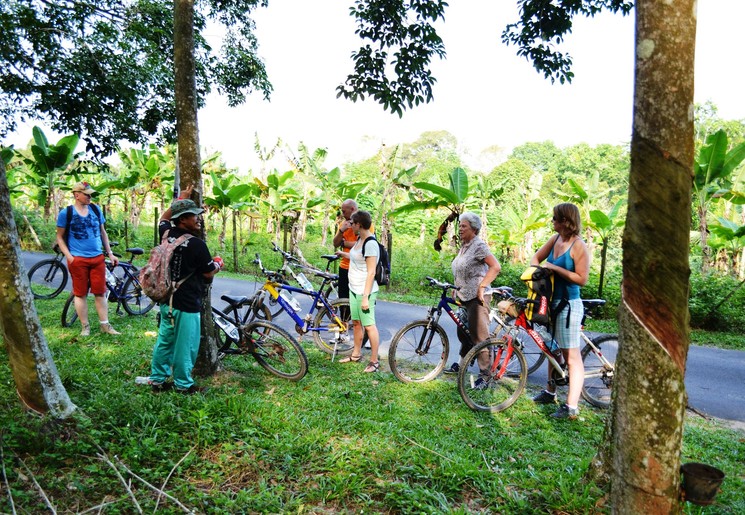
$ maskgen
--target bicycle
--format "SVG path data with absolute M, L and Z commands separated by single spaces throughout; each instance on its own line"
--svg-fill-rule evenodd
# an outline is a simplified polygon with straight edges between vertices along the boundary
M 35 299 L 51 299 L 56 297 L 64 290 L 67 285 L 69 274 L 64 261 L 64 257 L 57 243 L 53 248 L 56 254 L 54 258 L 45 259 L 38 262 L 31 267 L 27 274 L 31 290 Z M 47 289 L 52 289 L 51 293 L 47 293 Z
M 338 275 L 317 271 L 313 274 L 322 279 L 320 286 L 315 290 L 308 290 L 289 285 L 281 271 L 270 271 L 265 269 L 257 252 L 255 262 L 267 279 L 258 294 L 265 290 L 296 323 L 296 331 L 301 335 L 312 332 L 314 344 L 321 350 L 332 355 L 332 361 L 337 354 L 342 355 L 352 354 L 353 346 L 352 325 L 348 299 L 344 298 L 329 301 L 323 292 L 331 281 L 338 280 Z M 284 298 L 280 293 L 285 291 L 311 297 L 310 309 L 304 318 L 298 315 L 299 303 L 294 299 L 296 306 Z M 321 306 L 314 319 L 313 314 L 319 304 Z M 323 333 L 330 333 L 330 337 L 324 338 Z M 263 294 L 259 298 L 263 300 Z
M 559 362 L 560 354 L 553 354 L 538 332 L 534 330 L 525 315 L 525 307 L 530 300 L 512 296 L 508 289 L 496 288 L 490 290 L 505 299 L 498 304 L 501 312 L 515 319 L 515 324 L 511 326 L 499 337 L 493 337 L 477 345 L 465 355 L 461 369 L 458 374 L 458 390 L 465 403 L 473 410 L 480 411 L 498 412 L 508 408 L 518 399 L 525 389 L 528 373 L 521 342 L 515 338 L 515 334 L 521 327 L 542 351 L 551 368 L 551 384 L 558 386 L 568 385 L 569 377 L 565 365 Z M 615 351 L 618 346 L 617 335 L 604 335 L 591 339 L 581 330 L 580 337 L 585 344 L 580 353 L 585 367 L 585 378 L 581 396 L 592 405 L 602 408 L 609 407 L 615 366 L 600 350 L 603 346 Z M 473 370 L 473 363 L 482 351 L 488 352 L 490 365 L 487 371 Z M 606 303 L 603 299 L 583 300 L 584 313 L 582 325 L 589 311 Z
M 127 248 L 126 252 L 131 253 L 128 261 L 120 261 L 115 267 L 112 262 L 106 260 L 106 283 L 109 301 L 116 300 L 117 304 L 117 314 L 121 314 L 121 307 L 130 315 L 144 315 L 150 311 L 156 303 L 143 293 L 138 277 L 139 269 L 132 263 L 135 257 L 144 253 L 143 248 Z M 78 318 L 74 305 L 74 296 L 72 293 L 65 303 L 61 317 L 62 327 L 71 327 Z M 118 242 L 110 242 L 111 247 L 116 246 Z
M 266 309 L 261 302 L 261 297 L 255 296 L 251 299 L 224 295 L 220 298 L 228 303 L 234 315 L 232 320 L 228 313 L 212 307 L 212 315 L 219 341 L 218 360 L 230 355 L 251 355 L 265 370 L 278 377 L 298 382 L 306 375 L 308 368 L 307 356 L 297 340 L 282 328 L 266 320 L 255 320 L 256 314 Z M 237 318 L 238 306 L 248 300 L 250 306 L 248 323 L 244 324 Z M 268 309 L 263 313 L 267 314 Z
M 302 271 L 307 271 L 315 275 L 320 270 L 316 268 L 305 265 L 294 255 L 281 249 L 276 242 L 272 242 L 273 251 L 281 254 L 283 258 L 283 263 L 280 271 L 284 273 L 285 277 L 290 276 L 304 289 L 308 291 L 314 291 L 314 286 Z M 277 316 L 284 311 L 277 301 L 266 292 L 265 303 L 269 308 L 273 317 Z M 337 279 L 329 281 L 324 294 L 328 300 L 333 295 L 338 296 L 338 276 Z M 333 255 L 323 255 L 320 257 L 327 260 L 325 273 L 330 273 L 330 267 L 331 263 L 339 259 L 339 256 Z M 291 292 L 285 290 L 281 293 L 288 302 L 292 303 L 294 298 Z M 322 306 L 319 302 L 316 307 L 321 308 Z M 301 270 L 296 272 L 296 268 Z
M 446 332 L 439 322 L 444 310 L 461 330 L 470 338 L 470 332 L 450 305 L 461 305 L 456 299 L 448 296 L 448 290 L 459 290 L 455 285 L 439 281 L 431 277 L 426 277 L 431 287 L 442 289 L 439 301 L 436 305 L 430 307 L 426 318 L 408 323 L 395 334 L 391 341 L 388 356 L 390 369 L 397 378 L 404 382 L 425 382 L 433 379 L 441 373 L 445 366 L 449 351 L 449 340 Z

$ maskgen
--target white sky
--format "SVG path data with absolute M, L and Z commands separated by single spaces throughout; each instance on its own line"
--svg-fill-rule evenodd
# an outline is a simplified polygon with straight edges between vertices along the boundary
M 229 167 L 258 170 L 260 166 L 253 150 L 256 133 L 264 147 L 272 145 L 279 137 L 294 150 L 301 141 L 311 148 L 325 147 L 330 151 L 325 164 L 330 167 L 374 154 L 382 142 L 389 145 L 414 141 L 423 131 L 446 130 L 453 134 L 464 149 L 474 156 L 492 144 L 508 149 L 525 142 L 551 140 L 561 147 L 583 142 L 595 145 L 600 143 L 623 144 L 630 140 L 633 87 L 634 15 L 603 15 L 590 19 L 578 18 L 563 48 L 573 56 L 575 77 L 571 85 L 552 84 L 499 40 L 504 26 L 516 19 L 516 1 L 474 0 L 450 3 L 440 33 L 446 45 L 447 59 L 434 61 L 433 71 L 437 79 L 434 102 L 405 112 L 403 118 L 383 111 L 380 105 L 370 100 L 355 103 L 336 97 L 336 88 L 352 69 L 351 52 L 358 47 L 353 18 L 347 15 L 351 1 L 270 0 L 270 7 L 255 12 L 259 50 L 274 88 L 270 103 L 257 94 L 241 107 L 230 108 L 214 93 L 199 114 L 201 144 L 209 151 L 221 151 Z M 745 105 L 741 94 L 745 72 L 739 62 L 745 6 L 744 0 L 698 0 L 695 102 L 714 101 L 724 119 L 745 119 Z M 23 147 L 30 137 L 30 125 L 24 126 L 10 142 Z M 283 160 L 271 164 L 285 170 Z

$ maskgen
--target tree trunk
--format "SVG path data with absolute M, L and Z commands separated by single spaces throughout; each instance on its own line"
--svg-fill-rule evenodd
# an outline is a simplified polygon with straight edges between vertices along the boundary
M 623 238 L 623 272 L 622 303 L 619 309 L 620 347 L 617 357 L 613 405 L 604 444 L 594 464 L 611 479 L 611 504 L 615 513 L 679 513 L 681 506 L 679 502 L 680 460 L 686 397 L 684 377 L 689 341 L 689 238 L 694 141 L 693 136 L 693 93 L 695 30 L 695 0 L 668 2 L 641 0 L 636 4 L 636 70 L 628 213 Z
M 176 0 L 174 4 L 174 48 L 176 125 L 178 141 L 178 152 L 177 157 L 181 186 L 194 184 L 195 201 L 201 206 L 203 192 L 197 118 L 197 102 L 194 49 L 194 0 Z M 201 317 L 201 337 L 199 353 L 194 369 L 194 374 L 198 376 L 206 376 L 214 374 L 218 369 L 217 347 L 211 315 L 210 288 L 206 288 Z M 202 223 L 202 238 L 206 239 L 205 227 Z
M 27 407 L 39 413 L 48 414 L 55 418 L 62 419 L 70 417 L 76 409 L 62 384 L 40 324 L 26 276 L 26 272 L 21 263 L 20 246 L 17 230 L 12 214 L 9 192 L 4 162 L 0 159 L 0 328 L 9 356 L 9 363 L 19 397 Z

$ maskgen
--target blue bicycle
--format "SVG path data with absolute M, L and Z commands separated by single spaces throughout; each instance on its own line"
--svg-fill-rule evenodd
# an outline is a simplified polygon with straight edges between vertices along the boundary
M 271 299 L 279 304 L 283 310 L 296 322 L 295 330 L 301 335 L 311 333 L 315 344 L 319 349 L 332 355 L 332 360 L 337 354 L 342 355 L 352 354 L 353 345 L 352 325 L 348 299 L 344 298 L 329 301 L 324 293 L 331 282 L 338 281 L 338 275 L 316 270 L 313 274 L 323 280 L 316 290 L 297 287 L 287 284 L 284 274 L 280 271 L 272 271 L 265 269 L 257 252 L 254 262 L 267 278 L 261 289 L 257 293 L 257 298 L 263 299 L 264 292 L 268 292 Z M 297 299 L 283 296 L 282 291 L 309 297 L 311 301 L 309 310 L 303 319 L 298 313 L 301 309 Z M 318 307 L 318 313 L 313 314 Z
M 390 369 L 397 378 L 404 382 L 425 382 L 436 378 L 444 369 L 449 352 L 449 341 L 446 331 L 439 323 L 443 310 L 447 313 L 466 337 L 470 338 L 470 332 L 450 305 L 460 306 L 459 302 L 448 295 L 448 291 L 460 289 L 454 285 L 438 281 L 431 277 L 426 277 L 431 287 L 441 289 L 440 301 L 435 305 L 430 307 L 426 318 L 409 323 L 399 330 L 391 340 L 388 356 Z

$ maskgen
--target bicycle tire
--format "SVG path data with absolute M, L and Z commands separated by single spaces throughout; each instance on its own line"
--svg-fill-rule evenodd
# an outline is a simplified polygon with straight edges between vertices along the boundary
M 63 308 L 61 316 L 61 323 L 63 327 L 71 327 L 75 322 L 78 318 L 77 313 L 75 309 L 74 302 L 75 295 L 71 294 L 66 301 Z
M 56 297 L 64 290 L 67 285 L 68 279 L 68 271 L 65 265 L 60 261 L 56 259 L 47 259 L 38 262 L 31 267 L 27 275 L 32 293 L 35 299 L 51 299 Z M 47 288 L 52 289 L 51 293 L 46 292 Z
M 253 340 L 254 350 L 250 353 L 262 367 L 275 376 L 294 381 L 299 381 L 306 375 L 308 368 L 308 361 L 304 351 L 295 338 L 282 328 L 270 322 L 256 320 L 243 328 L 245 340 Z
M 128 277 L 123 286 L 122 294 L 119 298 L 119 300 L 128 314 L 137 316 L 146 314 L 155 306 L 155 302 L 149 297 L 143 293 L 142 288 L 138 280 L 133 277 Z
M 230 305 L 222 311 L 227 316 L 229 321 L 239 327 L 247 324 L 251 322 L 255 319 L 270 322 L 272 319 L 270 311 L 267 307 L 262 304 L 257 310 L 257 314 L 253 316 L 250 316 L 252 308 L 252 302 L 237 306 Z M 215 328 L 220 349 L 226 344 L 227 339 L 224 330 L 216 323 Z M 261 316 L 258 315 L 260 311 Z
M 396 333 L 391 341 L 388 356 L 389 366 L 395 377 L 404 382 L 424 382 L 429 381 L 437 377 L 445 367 L 449 351 L 449 340 L 445 330 L 438 324 L 425 319 L 408 323 Z M 422 338 L 431 338 L 427 354 L 421 354 L 416 351 Z
M 545 359 L 545 355 L 534 340 L 523 327 L 518 327 L 517 330 L 512 332 L 513 338 L 520 342 L 522 347 L 521 351 L 526 360 L 529 375 L 540 369 Z M 493 337 L 498 339 L 502 338 L 504 334 L 504 329 L 497 324 L 497 328 L 492 333 Z M 505 325 L 514 326 L 515 319 L 504 319 Z
M 512 353 L 509 362 L 505 364 L 507 345 L 505 340 L 496 340 L 490 338 L 472 348 L 465 356 L 458 374 L 458 390 L 462 399 L 472 410 L 496 413 L 505 410 L 514 404 L 525 390 L 528 375 L 527 366 L 524 356 L 518 345 L 512 345 Z M 489 351 L 491 367 L 488 373 L 482 374 L 476 361 L 478 354 L 485 349 Z M 496 377 L 496 373 L 506 366 L 505 373 L 500 377 Z M 499 363 L 495 361 L 499 356 Z
M 312 330 L 314 343 L 319 349 L 326 353 L 346 356 L 352 353 L 354 346 L 353 327 L 348 299 L 342 298 L 330 302 L 333 313 L 337 315 L 341 320 L 344 326 L 338 332 L 331 329 L 339 328 L 332 314 L 325 305 L 319 310 L 312 324 L 311 329 L 317 329 L 325 326 L 326 330 Z M 325 339 L 323 333 L 330 335 Z
M 606 366 L 591 349 L 590 345 L 585 345 L 581 352 L 585 373 L 582 391 L 582 397 L 591 404 L 600 408 L 608 408 L 611 403 L 615 359 L 618 349 L 618 335 L 602 335 L 592 340 L 612 367 L 609 371 Z
M 262 290 L 258 292 L 264 296 L 263 304 L 268 310 L 270 314 L 270 318 L 264 320 L 268 321 L 272 320 L 278 316 L 284 311 L 282 307 L 277 300 L 272 297 L 270 293 L 266 290 Z M 257 313 L 257 319 L 262 319 L 262 313 Z

